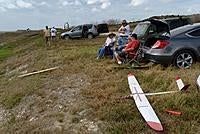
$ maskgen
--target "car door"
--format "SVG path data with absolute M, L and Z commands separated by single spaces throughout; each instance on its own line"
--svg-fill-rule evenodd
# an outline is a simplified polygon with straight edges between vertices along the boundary
M 73 29 L 72 28 L 71 35 L 70 37 L 73 38 L 78 38 L 82 37 L 82 25 L 81 25 L 79 26 L 78 26 Z

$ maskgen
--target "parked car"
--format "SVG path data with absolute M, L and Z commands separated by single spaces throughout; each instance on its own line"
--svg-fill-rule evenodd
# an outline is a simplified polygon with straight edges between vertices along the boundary
M 175 29 L 170 31 L 170 35 L 168 35 L 164 34 L 157 37 L 151 38 L 148 39 L 143 47 L 143 49 L 144 57 L 151 61 L 162 64 L 168 65 L 172 64 L 180 68 L 188 68 L 196 61 L 200 60 L 200 22 L 196 24 L 188 25 L 181 27 Z
M 84 25 L 80 25 L 73 28 L 68 32 L 65 32 L 61 34 L 61 38 L 64 39 L 68 40 L 70 39 L 79 38 L 83 38 L 85 37 L 90 39 L 94 38 L 99 35 L 99 33 L 107 31 L 105 32 L 109 32 L 108 29 L 108 28 L 107 24 L 103 24 L 99 25 L 101 26 L 101 28 L 97 28 L 99 27 L 93 24 L 86 24 Z M 85 36 L 84 30 L 86 28 L 86 34 Z

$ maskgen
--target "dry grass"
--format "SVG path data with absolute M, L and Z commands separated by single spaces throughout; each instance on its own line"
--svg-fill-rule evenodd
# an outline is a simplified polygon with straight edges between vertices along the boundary
M 195 85 L 195 79 L 199 72 L 200 64 L 198 63 L 188 70 L 181 70 L 174 67 L 165 68 L 158 65 L 146 70 L 133 70 L 114 69 L 117 64 L 108 58 L 98 61 L 96 59 L 97 50 L 103 43 L 106 37 L 101 37 L 91 40 L 84 39 L 80 40 L 63 41 L 61 40 L 54 42 L 50 48 L 44 47 L 44 42 L 41 36 L 27 37 L 21 36 L 17 40 L 11 41 L 14 46 L 12 49 L 14 54 L 9 56 L 8 60 L 4 59 L 0 64 L 1 73 L 0 74 L 0 101 L 4 108 L 11 111 L 19 106 L 25 96 L 36 95 L 41 97 L 40 102 L 34 103 L 34 101 L 30 107 L 36 107 L 41 115 L 48 111 L 43 100 L 50 98 L 56 102 L 60 96 L 50 95 L 50 90 L 52 89 L 56 91 L 58 86 L 71 85 L 77 86 L 76 82 L 78 78 L 76 76 L 71 82 L 63 80 L 75 74 L 83 74 L 87 76 L 87 78 L 84 77 L 90 84 L 81 90 L 81 94 L 77 94 L 76 99 L 81 98 L 81 101 L 74 103 L 74 105 L 60 112 L 53 112 L 49 111 L 42 119 L 35 122 L 28 122 L 28 117 L 24 119 L 18 119 L 14 113 L 11 117 L 8 122 L 1 126 L 1 130 L 5 132 L 8 130 L 12 133 L 13 131 L 17 130 L 17 132 L 48 132 L 53 129 L 44 127 L 51 122 L 57 121 L 65 124 L 63 130 L 54 130 L 60 133 L 75 131 L 69 131 L 70 128 L 65 125 L 69 122 L 74 125 L 80 123 L 81 118 L 77 117 L 76 114 L 85 109 L 91 109 L 85 117 L 89 120 L 102 122 L 99 128 L 102 133 L 154 133 L 145 123 L 137 109 L 133 100 L 128 100 L 122 101 L 117 99 L 118 97 L 130 94 L 130 91 L 128 87 L 127 74 L 131 72 L 134 73 L 145 92 L 152 92 L 178 90 L 175 81 L 175 76 L 181 76 L 185 83 L 190 83 L 191 85 L 188 92 L 171 95 L 148 97 L 149 100 L 159 117 L 165 128 L 165 133 L 200 133 L 199 126 L 200 128 L 200 97 Z M 32 76 L 25 79 L 20 79 L 14 78 L 21 73 L 17 72 L 6 77 L 5 73 L 11 71 L 22 65 L 26 64 L 29 66 L 25 69 L 29 72 L 56 66 L 61 66 L 63 69 L 48 73 Z M 165 109 L 171 109 L 183 112 L 183 116 L 177 117 L 164 112 Z M 85 132 L 89 133 L 86 127 L 77 127 L 77 133 Z M 73 115 L 68 120 L 64 115 L 69 113 Z M 24 127 L 22 123 L 28 123 Z

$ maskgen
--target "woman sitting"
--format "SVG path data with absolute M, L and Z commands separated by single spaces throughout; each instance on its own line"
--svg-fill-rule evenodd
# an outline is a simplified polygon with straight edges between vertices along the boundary
M 116 34 L 112 33 L 109 33 L 108 37 L 107 37 L 106 41 L 103 45 L 98 51 L 98 55 L 97 59 L 100 59 L 104 56 L 109 55 L 113 56 L 113 48 L 116 41 L 116 37 L 115 39 Z

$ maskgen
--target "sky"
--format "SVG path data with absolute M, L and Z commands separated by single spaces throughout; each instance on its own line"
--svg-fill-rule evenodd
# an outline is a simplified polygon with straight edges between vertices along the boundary
M 8 31 L 20 29 L 28 29 L 26 28 L 35 29 L 42 29 L 47 25 L 50 27 L 56 26 L 57 27 L 63 27 L 64 23 L 69 22 L 70 26 L 75 25 L 89 23 L 103 22 L 104 20 L 115 19 L 125 19 L 129 21 L 141 20 L 151 16 L 158 15 L 177 14 L 181 15 L 186 14 L 191 14 L 200 13 L 200 0 L 0 0 L 0 31 Z

